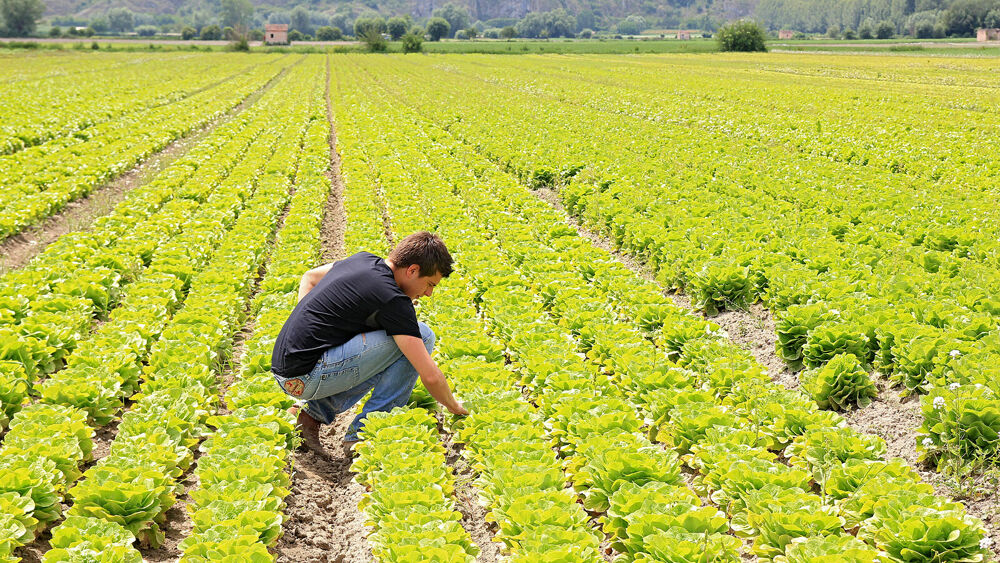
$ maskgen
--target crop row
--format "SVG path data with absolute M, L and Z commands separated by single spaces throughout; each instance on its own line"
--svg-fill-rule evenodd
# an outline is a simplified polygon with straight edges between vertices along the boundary
M 0 193 L 0 238 L 19 232 L 26 226 L 60 211 L 67 203 L 85 195 L 102 184 L 122 174 L 183 135 L 200 127 L 229 111 L 291 64 L 292 59 L 282 58 L 260 65 L 243 74 L 201 90 L 179 100 L 122 116 L 88 128 L 76 135 L 68 136 L 0 158 L 0 168 L 4 175 L 4 185 Z M 236 72 L 242 67 L 231 61 L 229 71 Z
M 158 525 L 163 522 L 165 511 L 174 504 L 180 476 L 191 463 L 192 451 L 205 431 L 205 424 L 217 409 L 219 378 L 223 363 L 231 356 L 234 336 L 243 325 L 246 302 L 253 288 L 252 280 L 264 261 L 280 212 L 288 202 L 290 185 L 300 154 L 301 140 L 308 126 L 309 106 L 292 102 L 307 97 L 315 86 L 315 68 L 302 64 L 274 89 L 272 113 L 289 118 L 268 128 L 261 137 L 269 152 L 251 161 L 257 168 L 252 180 L 245 185 L 246 209 L 230 226 L 218 221 L 213 225 L 219 245 L 208 265 L 192 276 L 190 291 L 181 310 L 168 322 L 151 351 L 140 396 L 123 418 L 109 455 L 85 473 L 83 480 L 69 492 L 75 502 L 68 513 L 100 517 L 120 524 L 133 533 L 142 545 L 158 546 L 163 537 Z M 226 499 L 226 493 L 235 494 L 240 487 L 222 484 L 241 468 L 228 466 L 239 453 L 233 441 L 245 436 L 233 422 L 221 419 L 198 464 L 197 475 L 207 482 L 218 481 L 215 489 L 193 492 L 192 518 L 195 533 L 208 533 L 213 526 L 233 527 L 231 520 L 240 519 L 264 538 L 280 534 L 280 515 L 254 519 L 263 515 Z M 263 420 L 282 419 L 278 414 L 260 412 Z M 132 443 L 142 444 L 143 454 L 129 452 Z
M 411 405 L 388 413 L 370 413 L 359 434 L 363 441 L 356 446 L 357 458 L 351 468 L 366 491 L 359 507 L 366 516 L 366 524 L 371 527 L 368 543 L 376 560 L 399 562 L 435 561 L 439 562 L 474 563 L 479 550 L 461 524 L 462 515 L 455 509 L 454 476 L 446 462 L 444 448 L 439 440 L 436 419 L 422 409 Z M 347 221 L 344 238 L 347 254 L 363 250 L 384 254 L 388 247 L 381 200 L 376 199 L 379 189 L 366 183 L 371 179 L 367 160 L 349 154 L 342 162 L 341 172 L 348 188 L 342 193 Z M 334 117 L 338 124 L 338 146 L 354 147 L 353 136 L 361 131 L 356 127 L 346 125 L 359 118 L 341 105 L 341 98 L 355 87 L 338 76 L 338 80 L 332 81 L 334 98 L 338 101 Z
M 49 560 L 62 560 L 64 548 L 82 554 L 90 550 L 101 551 L 105 536 L 69 530 L 98 526 L 126 547 L 137 537 L 145 544 L 154 545 L 162 538 L 156 526 L 174 500 L 175 479 L 191 461 L 190 447 L 198 441 L 202 421 L 215 400 L 209 385 L 218 354 L 225 351 L 224 331 L 242 312 L 242 306 L 226 315 L 209 307 L 232 308 L 238 303 L 234 297 L 225 298 L 227 292 L 248 292 L 248 280 L 258 268 L 269 231 L 259 227 L 273 222 L 287 197 L 287 184 L 280 181 L 297 154 L 299 132 L 293 124 L 285 135 L 277 135 L 285 128 L 271 125 L 274 135 L 266 134 L 275 112 L 290 111 L 288 99 L 301 89 L 292 81 L 280 83 L 246 113 L 245 120 L 216 132 L 222 137 L 206 140 L 204 150 L 230 149 L 213 158 L 211 154 L 191 179 L 212 179 L 207 185 L 169 184 L 144 187 L 142 193 L 120 205 L 115 212 L 129 218 L 128 203 L 155 197 L 170 198 L 159 190 L 170 189 L 176 197 L 160 209 L 170 212 L 172 202 L 182 204 L 166 217 L 180 222 L 166 233 L 182 232 L 146 247 L 152 264 L 137 280 L 127 286 L 122 304 L 91 338 L 83 340 L 68 369 L 60 371 L 42 385 L 41 401 L 64 404 L 26 407 L 15 416 L 4 444 L 5 454 L 33 481 L 4 482 L 3 488 L 28 497 L 53 492 L 60 498 L 78 477 L 80 463 L 90 460 L 91 431 L 85 422 L 104 424 L 116 415 L 123 398 L 139 387 L 134 406 L 123 417 L 109 455 L 85 473 L 85 479 L 67 492 L 73 501 L 69 519 L 52 533 L 70 538 L 64 546 L 54 542 Z M 134 245 L 125 245 L 117 256 L 138 276 L 144 258 Z M 57 419 L 46 430 L 39 426 L 54 415 L 44 409 L 61 413 L 65 434 L 49 440 Z M 61 479 L 47 479 L 36 467 L 54 463 L 61 473 Z M 125 529 L 94 524 L 92 518 L 104 519 Z M 119 223 L 109 221 L 88 234 L 100 238 L 102 227 Z M 94 248 L 78 246 L 86 257 Z M 48 249 L 36 262 L 51 259 Z M 280 140 L 286 140 L 286 147 L 275 152 Z M 189 361 L 197 357 L 206 364 L 201 366 Z M 74 448 L 70 438 L 77 438 L 81 444 Z M 129 546 L 128 557 L 139 557 Z M 22 427 L 35 430 L 28 434 L 17 429 Z M 44 296 L 29 303 L 46 302 Z
M 4 117 L 0 130 L 0 155 L 11 154 L 56 138 L 71 136 L 83 141 L 92 135 L 85 129 L 123 116 L 178 101 L 192 94 L 233 77 L 218 72 L 223 69 L 230 69 L 233 76 L 250 70 L 246 60 L 234 54 L 178 55 L 148 57 L 129 65 L 122 65 L 106 59 L 103 66 L 92 70 L 83 77 L 68 73 L 0 85 L 0 116 Z M 37 57 L 10 63 L 15 67 L 28 67 L 38 63 Z M 3 159 L 0 171 L 10 164 Z M 70 145 L 75 139 L 66 139 Z M 59 142 L 60 147 L 69 146 Z
M 182 234 L 186 227 L 202 224 L 207 220 L 195 214 L 201 205 L 214 197 L 216 187 L 227 178 L 260 131 L 255 126 L 265 115 L 249 110 L 243 117 L 225 125 L 146 185 L 137 189 L 110 214 L 98 220 L 90 231 L 71 233 L 60 238 L 24 268 L 7 273 L 0 284 L 0 332 L 4 337 L 3 359 L 18 363 L 18 377 L 4 370 L 3 412 L 8 417 L 16 412 L 38 378 L 67 364 L 122 370 L 123 383 L 133 387 L 136 373 L 127 364 L 136 362 L 113 334 L 118 331 L 134 332 L 170 312 L 178 297 L 167 290 L 174 282 L 151 279 L 133 291 L 128 288 L 154 260 L 167 271 L 177 255 L 188 254 L 187 241 L 171 245 L 164 244 Z M 123 312 L 121 322 L 108 323 L 71 358 L 95 318 L 104 319 L 123 301 L 122 292 L 132 294 L 133 312 Z M 146 299 L 148 292 L 166 299 Z M 238 173 L 234 183 L 245 180 Z M 188 282 L 179 280 L 182 289 Z
M 591 61 L 581 60 L 563 70 L 578 77 L 571 88 L 512 62 L 484 69 L 464 60 L 438 73 L 420 72 L 423 61 L 378 64 L 378 80 L 401 101 L 417 107 L 430 120 L 442 122 L 467 145 L 535 187 L 558 186 L 562 202 L 589 227 L 607 236 L 621 249 L 646 261 L 665 286 L 686 291 L 706 314 L 762 300 L 777 316 L 778 352 L 792 368 L 820 368 L 839 355 L 854 355 L 857 361 L 842 359 L 825 373 L 805 377 L 818 400 L 841 406 L 868 401 L 873 390 L 859 371 L 876 370 L 906 393 L 923 393 L 924 422 L 915 445 L 923 458 L 941 463 L 954 458 L 994 458 L 1000 446 L 1000 379 L 995 369 L 1000 352 L 997 326 L 998 256 L 1000 224 L 989 195 L 975 188 L 971 175 L 982 166 L 983 153 L 969 171 L 956 164 L 952 173 L 892 171 L 891 167 L 842 162 L 813 150 L 791 150 L 773 132 L 782 119 L 805 119 L 808 109 L 797 107 L 761 119 L 764 124 L 756 137 L 682 125 L 687 98 L 650 95 L 647 87 L 620 81 Z M 802 80 L 764 91 L 778 108 L 801 96 Z M 717 111 L 717 120 L 758 118 L 752 106 L 746 103 Z M 613 112 L 599 90 L 611 84 L 634 112 Z M 453 88 L 465 88 L 471 78 L 493 86 L 453 100 Z M 741 100 L 747 81 L 717 93 L 725 100 Z M 917 146 L 921 139 L 908 132 L 904 121 L 889 133 Z M 833 89 L 829 103 L 844 103 L 845 91 Z M 910 100 L 884 86 L 889 99 Z M 714 71 L 691 63 L 701 75 Z
M 295 169 L 292 199 L 271 251 L 266 273 L 251 309 L 256 312 L 253 336 L 246 341 L 238 375 L 226 392 L 224 401 L 227 412 L 207 419 L 214 430 L 203 444 L 195 472 L 199 486 L 190 493 L 194 503 L 189 507 L 194 521 L 194 532 L 180 544 L 184 561 L 273 561 L 268 549 L 276 543 L 282 532 L 284 499 L 289 493 L 292 451 L 298 442 L 293 417 L 286 411 L 294 402 L 276 386 L 269 370 L 271 351 L 278 332 L 294 304 L 299 277 L 304 269 L 317 258 L 322 210 L 331 186 L 324 174 L 329 166 L 329 125 L 325 115 L 324 81 L 314 80 L 311 93 L 296 100 L 309 100 L 301 152 Z M 313 62 L 309 69 L 317 76 L 322 75 Z
M 492 436 L 488 444 L 467 443 L 471 463 L 482 470 L 482 491 L 500 528 L 500 538 L 515 555 L 536 561 L 532 546 L 544 545 L 551 560 L 597 560 L 597 537 L 587 540 L 586 517 L 574 520 L 573 501 L 561 487 L 565 478 L 587 508 L 599 514 L 614 547 L 628 560 L 691 561 L 739 559 L 736 536 L 752 539 L 754 553 L 764 559 L 807 561 L 834 556 L 869 562 L 879 555 L 906 561 L 914 552 L 936 560 L 983 560 L 983 525 L 965 514 L 961 505 L 934 495 L 904 463 L 884 460 L 885 444 L 880 439 L 851 432 L 838 415 L 823 411 L 805 397 L 770 383 L 760 365 L 705 324 L 670 305 L 653 284 L 646 284 L 575 235 L 551 209 L 531 196 L 515 179 L 448 136 L 446 132 L 396 109 L 391 99 L 368 92 L 348 100 L 345 112 L 373 117 L 355 134 L 366 146 L 344 154 L 365 159 L 400 231 L 431 226 L 446 236 L 466 274 L 473 302 L 459 300 L 431 318 L 452 329 L 442 334 L 441 354 L 476 371 L 477 362 L 496 360 L 505 348 L 538 409 L 493 409 L 494 397 L 469 402 L 474 413 L 482 408 L 484 429 L 475 413 L 464 424 L 471 437 Z M 546 457 L 547 447 L 517 449 L 542 419 L 547 444 L 559 447 L 559 460 Z M 495 497 L 494 459 L 532 459 L 499 479 L 501 495 Z M 473 335 L 478 313 L 503 347 Z M 398 125 L 392 134 L 364 135 L 386 118 Z M 681 464 L 697 474 L 687 487 L 682 485 Z M 494 445 L 496 436 L 516 435 L 515 443 Z M 454 345 L 447 340 L 452 332 L 464 335 Z M 481 356 L 481 360 L 459 360 L 463 356 Z

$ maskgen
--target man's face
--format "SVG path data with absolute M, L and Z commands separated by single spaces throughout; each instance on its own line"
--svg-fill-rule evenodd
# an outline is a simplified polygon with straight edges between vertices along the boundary
M 439 272 L 431 276 L 421 276 L 419 266 L 415 264 L 407 267 L 400 279 L 397 280 L 400 287 L 408 297 L 415 301 L 424 296 L 431 296 L 434 289 L 443 277 Z

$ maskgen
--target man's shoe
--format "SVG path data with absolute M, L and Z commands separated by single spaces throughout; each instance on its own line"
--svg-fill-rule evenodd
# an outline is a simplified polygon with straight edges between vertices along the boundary
M 354 447 L 359 441 L 343 441 L 343 447 L 344 457 L 349 459 L 355 457 Z
M 329 458 L 321 443 L 319 435 L 321 424 L 310 416 L 304 409 L 298 411 L 297 424 L 300 428 L 303 441 L 301 446 L 325 458 Z

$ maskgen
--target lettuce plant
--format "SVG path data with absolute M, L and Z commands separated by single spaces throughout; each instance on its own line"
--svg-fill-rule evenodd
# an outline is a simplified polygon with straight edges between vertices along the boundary
M 28 397 L 30 383 L 21 364 L 13 361 L 0 361 L 0 430 L 6 429 L 11 417 L 22 408 Z
M 183 552 L 180 561 L 184 563 L 208 563 L 215 562 L 236 563 L 244 561 L 248 563 L 265 563 L 273 561 L 273 557 L 264 545 L 258 541 L 258 533 L 250 527 L 238 527 L 234 528 L 224 524 L 220 524 L 198 533 L 193 534 L 181 541 L 178 548 Z
M 749 270 L 745 267 L 723 262 L 708 262 L 698 270 L 693 271 L 688 280 L 688 290 L 692 297 L 694 306 L 708 315 L 715 316 L 723 309 L 744 309 L 750 305 L 755 298 L 754 285 L 749 278 Z
M 877 389 L 858 358 L 852 354 L 840 354 L 835 356 L 824 366 L 803 372 L 799 377 L 802 387 L 821 408 L 840 411 L 847 410 L 854 407 L 865 408 L 878 394 Z
M 839 354 L 851 354 L 855 356 L 863 363 L 867 364 L 869 357 L 869 338 L 861 326 L 851 322 L 828 322 L 820 324 L 808 333 L 805 343 L 802 348 L 803 362 L 807 367 L 814 368 L 822 366 Z
M 587 460 L 585 464 L 577 470 L 573 476 L 574 488 L 583 495 L 585 509 L 604 513 L 609 507 L 609 498 L 622 486 L 627 483 L 642 485 L 649 482 L 680 484 L 680 466 L 676 453 L 653 445 L 642 439 L 629 435 L 611 438 L 595 434 L 577 448 L 577 457 Z
M 817 483 L 822 485 L 832 470 L 848 460 L 883 460 L 887 447 L 884 440 L 878 436 L 861 434 L 851 429 L 816 429 L 808 432 L 796 438 L 783 452 L 791 465 L 810 471 Z
M 787 363 L 790 369 L 797 370 L 803 366 L 803 349 L 809 333 L 822 323 L 834 319 L 836 315 L 829 312 L 823 304 L 803 304 L 801 305 L 792 305 L 777 315 L 775 331 L 777 337 L 775 345 L 777 354 Z
M 61 485 L 62 475 L 58 470 L 55 462 L 45 457 L 37 456 L 5 454 L 0 460 L 0 493 L 14 493 L 31 499 L 33 503 L 32 515 L 42 527 L 58 519 L 61 513 Z
M 875 563 L 882 560 L 883 554 L 870 546 L 850 535 L 820 535 L 808 537 L 801 536 L 792 539 L 787 545 L 783 555 L 778 555 L 773 559 L 774 563 Z
M 956 385 L 952 388 L 936 388 L 921 399 L 921 411 L 923 415 L 923 422 L 917 434 L 917 449 L 923 459 L 934 462 L 939 466 L 952 459 L 972 459 L 978 456 L 995 457 L 1000 450 L 1000 399 L 990 388 L 980 385 Z
M 14 492 L 0 493 L 0 556 L 10 556 L 15 548 L 27 544 L 35 538 L 37 521 L 32 515 L 34 508 L 34 503 L 30 497 L 26 497 Z
M 754 539 L 754 553 L 763 558 L 770 559 L 782 554 L 793 538 L 820 535 L 837 535 L 842 533 L 843 521 L 832 506 L 824 505 L 818 496 L 805 493 L 785 495 L 774 499 L 759 498 L 752 504 L 748 506 L 748 524 L 759 534 Z
M 909 489 L 894 492 L 877 500 L 874 504 L 872 516 L 862 524 L 858 536 L 886 552 L 895 561 L 950 561 L 966 563 L 977 563 L 985 560 L 989 552 L 983 542 L 985 532 L 982 522 L 967 515 L 962 505 L 936 496 Z

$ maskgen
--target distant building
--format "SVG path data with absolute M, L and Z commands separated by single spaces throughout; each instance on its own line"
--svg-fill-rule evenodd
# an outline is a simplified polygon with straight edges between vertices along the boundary
M 677 35 L 677 39 L 682 40 L 690 40 L 691 38 L 691 32 L 689 31 L 678 31 Z
M 791 30 L 780 30 L 778 33 L 778 38 L 782 40 L 792 39 L 796 33 Z
M 264 44 L 286 45 L 289 44 L 288 35 L 288 24 L 266 24 L 265 27 Z
M 981 28 L 977 30 L 977 42 L 996 41 L 1000 41 L 1000 28 Z

